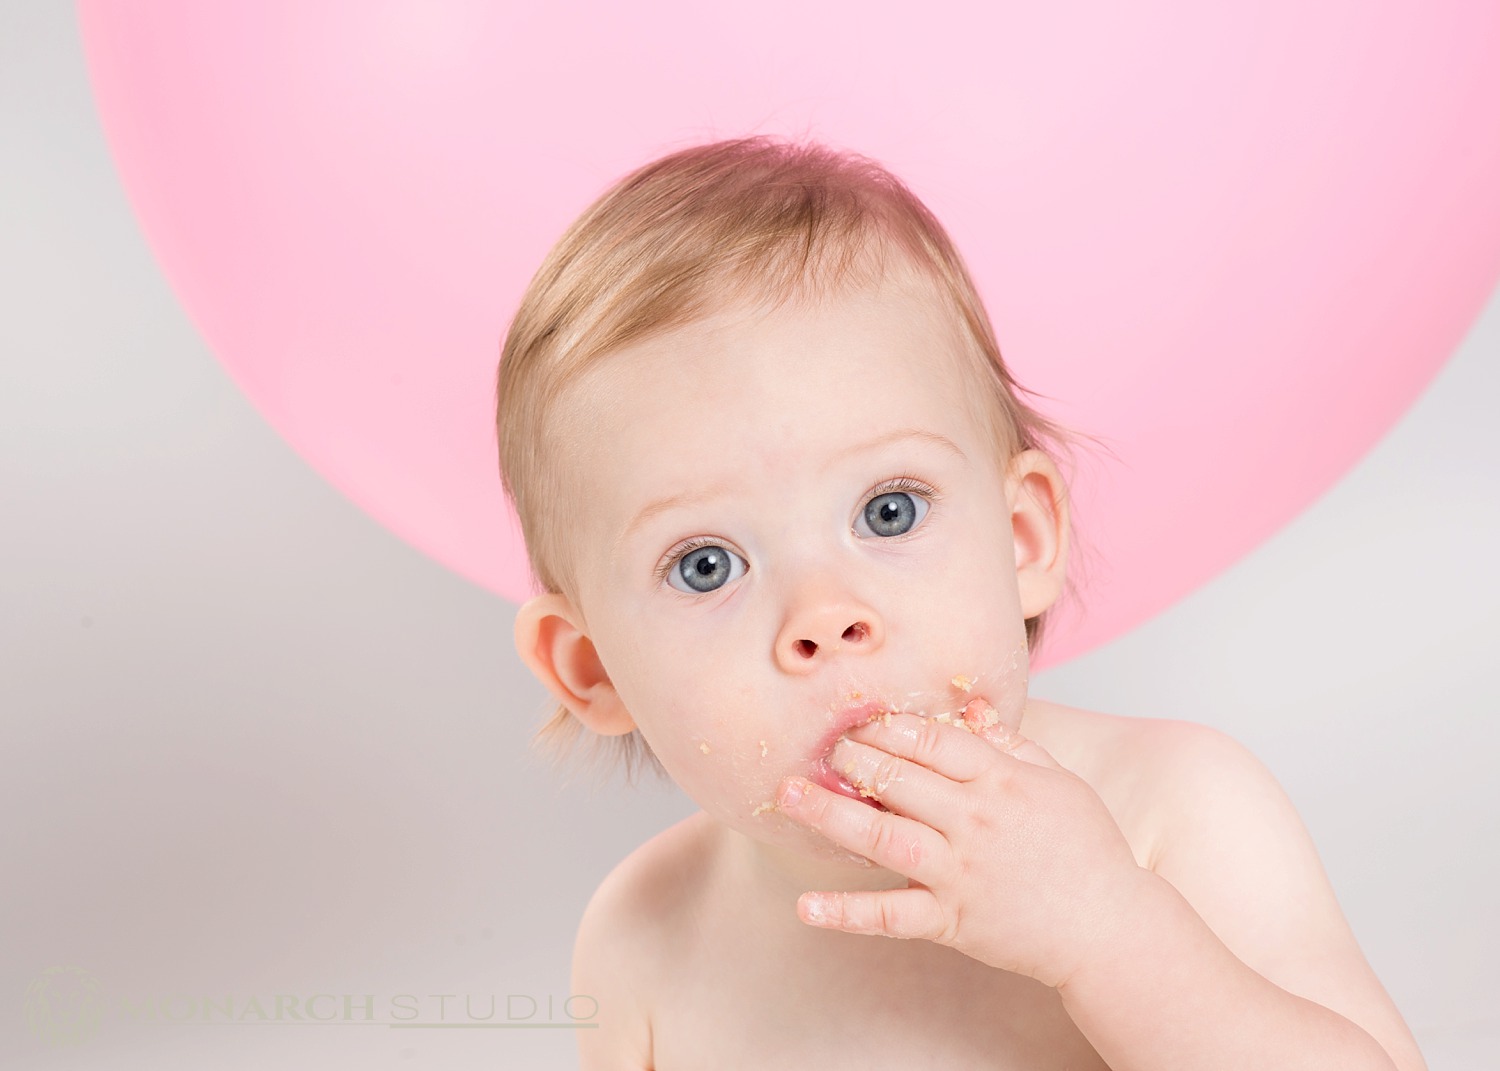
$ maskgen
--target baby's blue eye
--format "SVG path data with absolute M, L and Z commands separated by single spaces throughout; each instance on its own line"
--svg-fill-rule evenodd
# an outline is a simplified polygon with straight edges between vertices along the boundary
M 884 537 L 892 537 L 902 535 L 914 528 L 926 514 L 930 504 L 924 499 L 901 491 L 893 491 L 875 496 L 865 507 L 857 521 L 863 521 L 868 534 Z M 857 522 L 856 531 L 860 531 Z
M 854 529 L 857 535 L 890 538 L 904 535 L 920 524 L 939 495 L 937 491 L 908 476 L 883 483 L 856 517 Z M 687 542 L 675 551 L 676 556 L 666 568 L 665 578 L 673 589 L 692 595 L 711 593 L 745 574 L 748 564 L 737 554 L 710 538 L 700 537 Z
M 691 594 L 702 594 L 715 590 L 744 573 L 744 560 L 719 544 L 707 544 L 696 547 L 682 556 L 669 571 L 668 582 L 676 589 Z M 737 561 L 740 566 L 737 572 L 733 567 Z

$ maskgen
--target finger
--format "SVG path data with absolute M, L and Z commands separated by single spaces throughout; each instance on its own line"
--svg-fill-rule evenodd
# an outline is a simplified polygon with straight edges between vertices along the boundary
M 962 785 L 943 774 L 876 747 L 845 737 L 838 741 L 829 757 L 831 767 L 865 795 L 877 800 L 891 811 L 941 831 L 946 817 L 953 815 L 961 803 Z
M 848 739 L 879 748 L 956 781 L 972 781 L 994 766 L 994 748 L 973 734 L 937 720 L 908 713 L 893 713 L 856 727 L 845 734 Z
M 1002 752 L 1029 763 L 1057 770 L 1064 769 L 1050 754 L 1037 743 L 1006 724 L 995 709 L 982 699 L 974 699 L 966 706 L 962 716 L 963 723 L 970 731 Z
M 929 888 L 910 888 L 876 891 L 821 892 L 802 894 L 797 903 L 799 919 L 811 925 L 853 933 L 878 934 L 896 938 L 938 940 L 944 935 L 946 927 L 941 907 Z
M 826 838 L 868 859 L 873 863 L 927 884 L 946 872 L 951 850 L 945 838 L 934 829 L 910 818 L 890 812 L 881 812 L 863 803 L 800 778 L 792 778 L 784 782 L 778 797 L 778 809 L 789 818 L 805 824 Z
M 1004 750 L 1011 756 L 1034 765 L 1066 772 L 1066 769 L 1039 744 L 1029 738 L 1021 737 L 1017 734 L 1016 739 Z

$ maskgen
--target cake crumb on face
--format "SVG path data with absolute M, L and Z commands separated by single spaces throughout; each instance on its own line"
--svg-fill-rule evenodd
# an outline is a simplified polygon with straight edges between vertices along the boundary
M 964 675 L 957 675 L 952 678 L 950 683 L 964 692 L 970 691 L 974 683 L 974 679 Z
M 757 806 L 750 816 L 754 817 L 759 815 L 768 811 L 774 811 L 778 809 L 775 800 L 769 800 Z
M 765 740 L 759 741 L 761 758 L 764 759 L 767 755 L 767 745 Z
M 705 742 L 701 742 L 699 746 L 700 751 L 705 754 L 710 754 L 710 749 L 709 745 Z

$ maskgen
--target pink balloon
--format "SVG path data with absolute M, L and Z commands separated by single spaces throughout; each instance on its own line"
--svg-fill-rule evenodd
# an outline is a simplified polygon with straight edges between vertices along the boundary
M 1397 4 L 990 3 L 885 4 L 764 0 L 753 8 L 680 2 L 508 4 L 470 0 L 215 0 L 126 4 L 81 0 L 80 23 L 103 124 L 129 197 L 173 287 L 236 382 L 304 458 L 383 524 L 464 576 L 514 601 L 530 594 L 522 543 L 498 482 L 491 414 L 498 345 L 527 281 L 560 231 L 612 180 L 651 157 L 692 142 L 756 132 L 806 134 L 874 156 L 907 180 L 947 225 L 972 265 L 1009 361 L 1054 418 L 1106 439 L 1124 464 L 1101 459 L 1078 470 L 1075 521 L 1108 562 L 1084 578 L 1084 616 L 1067 606 L 1040 661 L 1055 663 L 1110 639 L 1165 608 L 1251 550 L 1321 494 L 1381 436 L 1435 375 L 1500 275 L 1500 5 L 1457 1 Z

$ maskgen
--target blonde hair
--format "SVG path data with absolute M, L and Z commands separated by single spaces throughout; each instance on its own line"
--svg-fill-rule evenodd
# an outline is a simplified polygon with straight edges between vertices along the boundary
M 618 181 L 570 226 L 544 260 L 524 295 L 505 338 L 498 371 L 496 420 L 502 481 L 520 521 L 536 590 L 560 593 L 580 607 L 565 515 L 569 480 L 558 459 L 587 431 L 559 420 L 563 397 L 591 366 L 624 347 L 691 323 L 741 301 L 816 300 L 884 277 L 890 255 L 931 282 L 969 348 L 985 421 L 1002 461 L 1035 447 L 1058 459 L 1075 433 L 1049 420 L 1018 398 L 1023 390 L 1007 370 L 979 295 L 957 250 L 936 218 L 898 178 L 867 157 L 817 144 L 757 136 L 689 147 L 651 162 Z M 637 729 L 622 736 L 594 737 L 588 759 L 624 768 L 631 783 L 642 764 L 664 777 L 667 773 Z M 582 724 L 561 705 L 532 738 L 556 757 L 572 755 L 584 733 Z M 1034 653 L 1045 633 L 1046 612 L 1025 621 L 1028 644 Z

